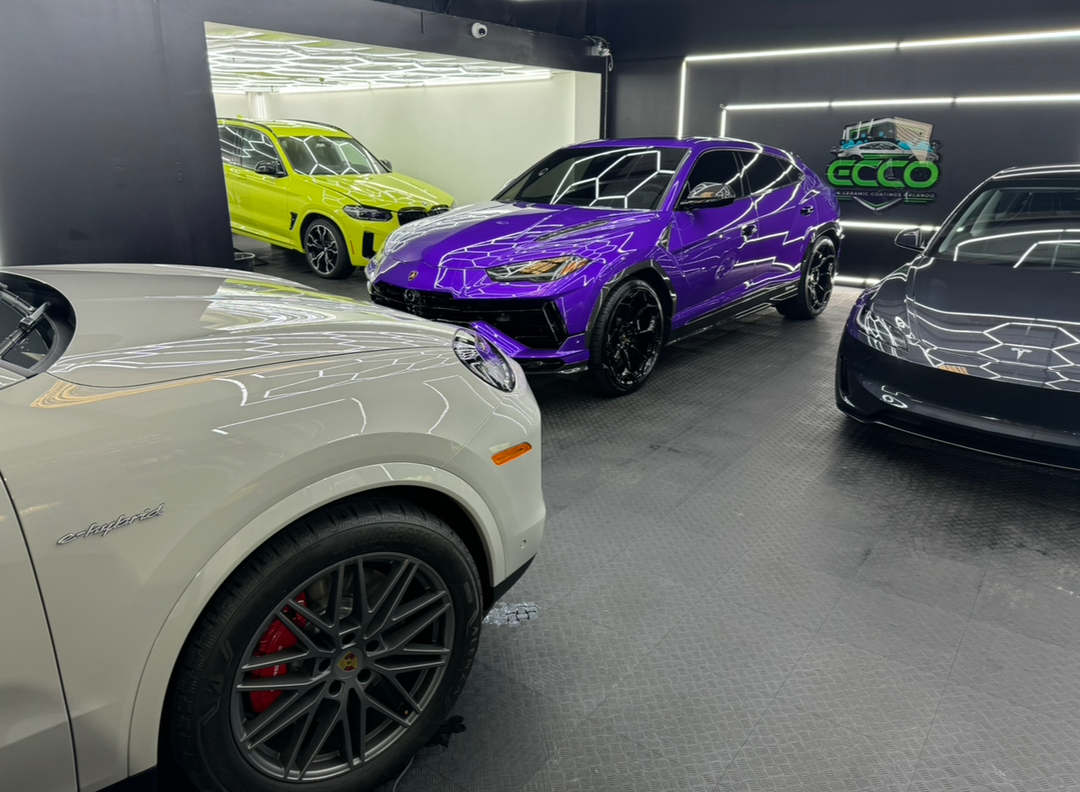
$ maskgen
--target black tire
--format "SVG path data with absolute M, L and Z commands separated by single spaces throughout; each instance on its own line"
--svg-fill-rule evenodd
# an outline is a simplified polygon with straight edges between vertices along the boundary
M 818 237 L 810 247 L 804 259 L 797 292 L 795 296 L 776 304 L 777 309 L 784 317 L 803 320 L 816 318 L 825 310 L 831 297 L 837 265 L 837 258 L 835 245 L 829 237 Z
M 304 227 L 302 240 L 306 261 L 313 272 L 321 277 L 329 279 L 343 279 L 352 275 L 353 267 L 345 239 L 336 225 L 325 218 L 315 218 Z
M 189 638 L 174 675 L 170 732 L 174 755 L 196 788 L 205 792 L 359 792 L 373 788 L 399 770 L 445 720 L 464 685 L 474 659 L 483 614 L 479 573 L 466 547 L 443 521 L 410 503 L 379 499 L 342 502 L 310 515 L 260 548 L 234 573 L 211 602 Z M 244 671 L 240 666 L 261 662 L 266 668 Z M 361 590 L 366 593 L 358 612 L 353 606 Z M 276 665 L 257 658 L 269 656 L 282 662 Z M 409 664 L 426 667 L 402 671 Z
M 655 290 L 646 281 L 631 278 L 621 284 L 608 294 L 599 312 L 589 341 L 590 361 L 583 380 L 588 387 L 599 394 L 608 397 L 623 396 L 638 390 L 655 367 L 664 344 L 665 322 L 662 304 Z

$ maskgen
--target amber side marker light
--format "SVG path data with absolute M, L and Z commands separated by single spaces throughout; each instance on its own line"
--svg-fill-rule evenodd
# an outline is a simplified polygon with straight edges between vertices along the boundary
M 500 452 L 492 456 L 492 461 L 498 466 L 504 465 L 526 454 L 532 450 L 531 444 L 526 442 Z

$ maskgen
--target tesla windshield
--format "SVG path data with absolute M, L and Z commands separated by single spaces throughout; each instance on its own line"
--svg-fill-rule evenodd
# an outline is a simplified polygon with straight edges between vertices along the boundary
M 943 230 L 931 255 L 958 261 L 984 263 L 1023 268 L 1080 270 L 1080 183 L 1043 180 L 1019 183 L 993 184 L 972 199 Z
M 280 138 L 281 145 L 293 168 L 298 173 L 309 176 L 338 175 L 361 175 L 374 174 L 383 172 L 377 159 L 356 142 L 348 138 L 316 136 L 305 137 L 286 137 Z
M 566 205 L 584 207 L 647 210 L 657 209 L 687 152 L 686 148 L 626 147 L 564 149 L 556 152 L 508 186 L 496 199 L 500 201 L 552 205 Z

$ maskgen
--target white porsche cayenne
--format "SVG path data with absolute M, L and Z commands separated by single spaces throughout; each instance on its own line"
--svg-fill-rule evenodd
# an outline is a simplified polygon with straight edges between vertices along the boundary
M 158 765 L 180 768 L 197 789 L 233 792 L 363 790 L 386 778 L 426 742 L 446 717 L 470 670 L 485 609 L 518 578 L 536 553 L 543 529 L 539 411 L 519 368 L 470 332 L 248 273 L 185 267 L 79 265 L 5 269 L 0 275 L 0 603 L 0 788 L 19 792 L 92 791 L 152 778 Z

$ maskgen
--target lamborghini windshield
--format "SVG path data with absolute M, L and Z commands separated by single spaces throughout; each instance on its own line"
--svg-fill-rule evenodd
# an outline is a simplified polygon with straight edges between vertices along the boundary
M 658 208 L 686 154 L 687 149 L 641 146 L 625 146 L 605 148 L 573 148 L 557 151 L 511 184 L 495 199 L 499 201 L 549 205 L 564 205 L 613 209 L 654 210 Z
M 346 137 L 327 137 L 318 135 L 303 137 L 280 137 L 280 143 L 294 170 L 298 173 L 310 176 L 339 175 L 364 175 L 381 173 L 385 170 L 374 156 L 355 141 Z
M 931 255 L 955 261 L 984 263 L 1017 268 L 1080 270 L 1080 180 L 1041 179 L 991 184 L 968 203 L 943 230 Z

